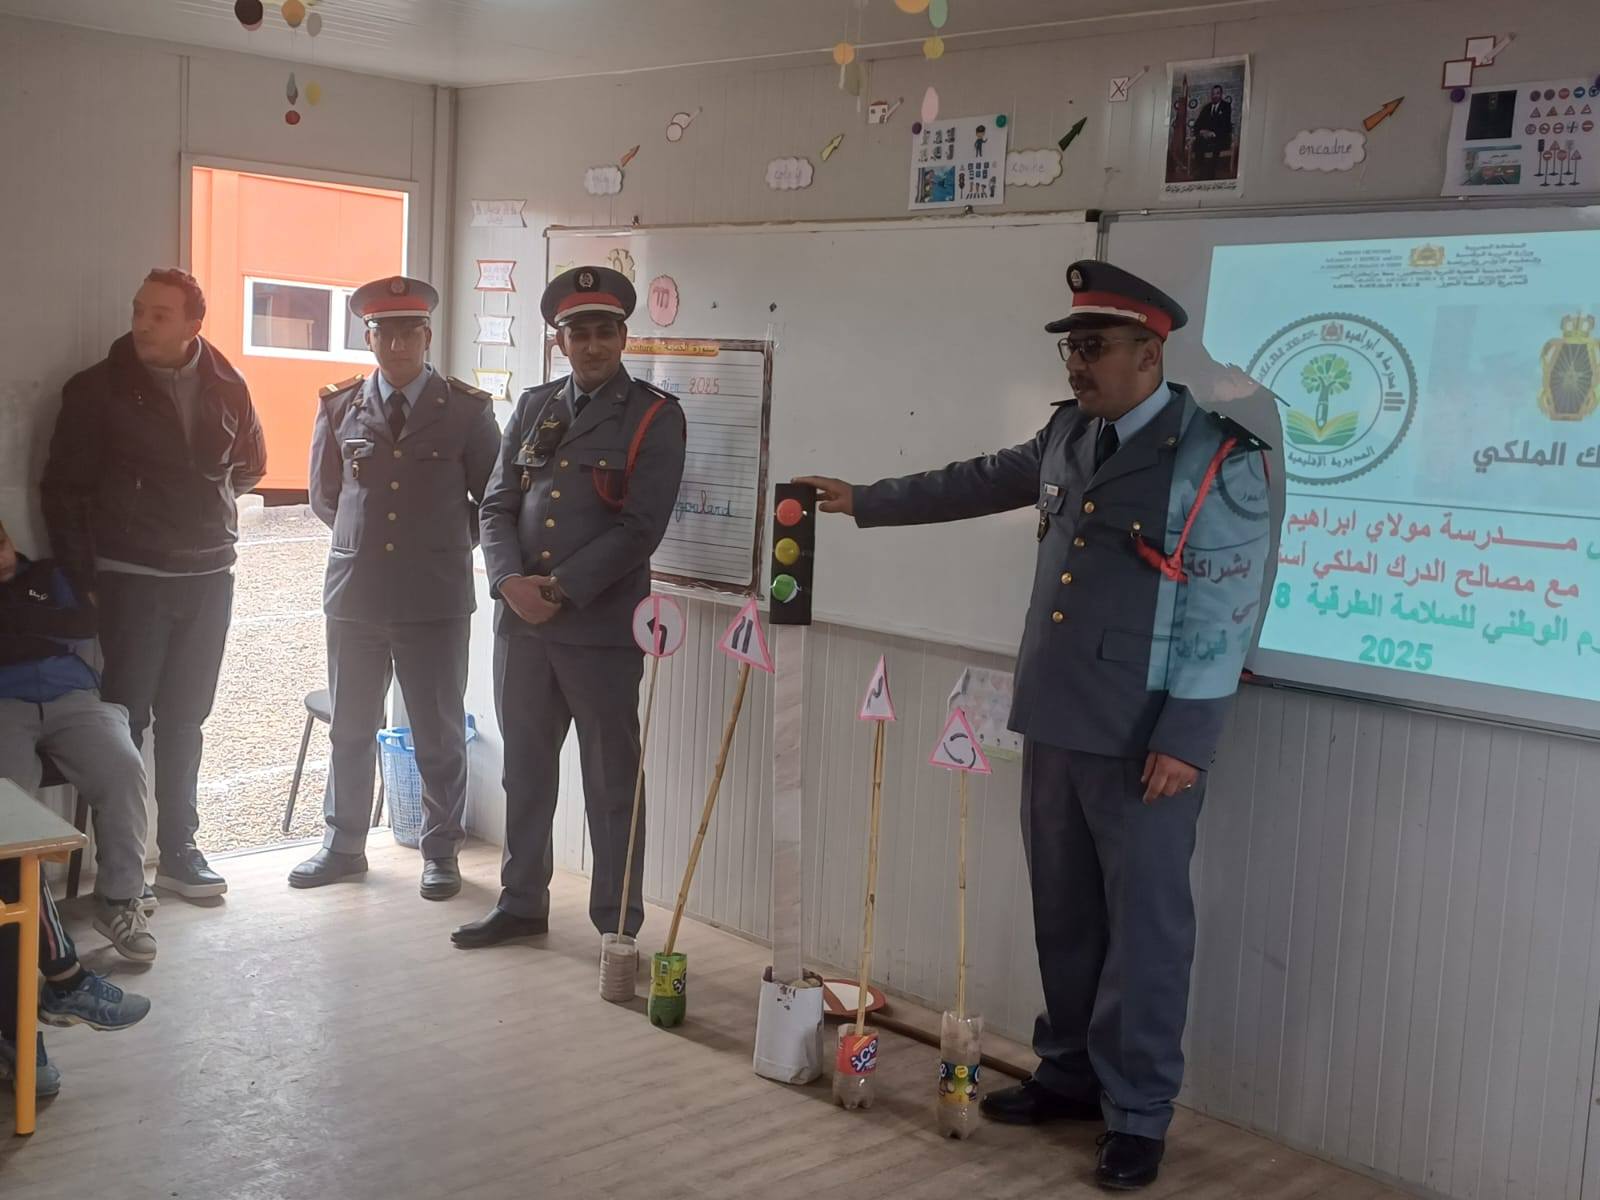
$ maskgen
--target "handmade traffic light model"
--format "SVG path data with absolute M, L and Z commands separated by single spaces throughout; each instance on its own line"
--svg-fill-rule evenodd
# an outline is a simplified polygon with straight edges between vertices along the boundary
M 770 587 L 770 620 L 773 625 L 809 625 L 812 620 L 812 595 L 816 509 L 816 491 L 810 487 L 792 484 L 777 484 L 775 494 L 775 505 L 771 538 Z

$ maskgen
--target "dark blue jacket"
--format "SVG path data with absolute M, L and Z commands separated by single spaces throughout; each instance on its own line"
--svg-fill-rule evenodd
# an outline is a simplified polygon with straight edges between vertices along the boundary
M 0 584 L 0 699 L 45 704 L 75 690 L 99 688 L 99 676 L 79 653 L 96 635 L 96 614 L 90 606 L 80 604 L 63 571 L 51 560 L 33 562 L 19 555 L 17 573 L 11 581 Z

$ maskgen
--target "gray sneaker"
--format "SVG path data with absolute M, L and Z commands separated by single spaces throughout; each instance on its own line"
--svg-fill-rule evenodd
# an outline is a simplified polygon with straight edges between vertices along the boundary
M 36 1098 L 43 1099 L 52 1097 L 60 1093 L 61 1077 L 58 1069 L 48 1060 L 41 1033 L 37 1040 L 36 1079 L 35 1092 Z M 17 1065 L 15 1044 L 11 1041 L 0 1037 L 0 1083 L 4 1083 L 8 1090 L 14 1091 Z
M 140 900 L 114 901 L 95 896 L 93 928 L 108 939 L 120 955 L 133 961 L 149 963 L 155 960 L 157 952 L 157 941 L 148 929 L 148 919 Z

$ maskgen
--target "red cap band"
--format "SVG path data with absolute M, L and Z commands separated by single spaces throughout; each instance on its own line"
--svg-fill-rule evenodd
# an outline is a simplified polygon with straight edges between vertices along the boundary
M 576 292 L 565 297 L 557 304 L 556 317 L 575 308 L 605 305 L 615 308 L 619 313 L 625 311 L 621 301 L 612 294 L 599 292 Z
M 1082 291 L 1074 294 L 1073 313 L 1084 312 L 1100 315 L 1122 316 L 1130 320 L 1138 321 L 1164 341 L 1172 331 L 1172 317 L 1162 309 L 1113 292 L 1093 291 Z

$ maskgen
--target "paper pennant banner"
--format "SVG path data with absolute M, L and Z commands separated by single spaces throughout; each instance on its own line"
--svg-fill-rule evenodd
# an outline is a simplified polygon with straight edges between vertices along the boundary
M 489 393 L 493 400 L 510 400 L 511 371 L 507 370 L 474 368 L 473 373 L 476 386 Z
M 858 718 L 865 721 L 895 721 L 896 717 L 888 680 L 885 657 L 880 656 L 868 686 Z
M 515 316 L 508 314 L 486 314 L 480 313 L 475 315 L 478 327 L 475 343 L 481 345 L 493 345 L 512 346 L 511 326 Z
M 754 597 L 745 604 L 730 624 L 718 644 L 718 649 L 735 660 L 769 673 L 774 671 L 773 661 L 761 621 L 756 602 Z
M 952 710 L 950 717 L 929 759 L 930 764 L 943 769 L 987 775 L 991 773 L 990 764 L 964 711 L 959 707 Z
M 513 279 L 515 260 L 488 260 L 480 259 L 476 261 L 479 275 L 474 290 L 489 291 L 515 292 Z
M 652 594 L 639 603 L 633 615 L 633 633 L 636 642 L 645 653 L 654 657 L 669 657 L 680 649 L 684 641 L 686 630 L 686 621 L 681 607 L 670 597 Z

